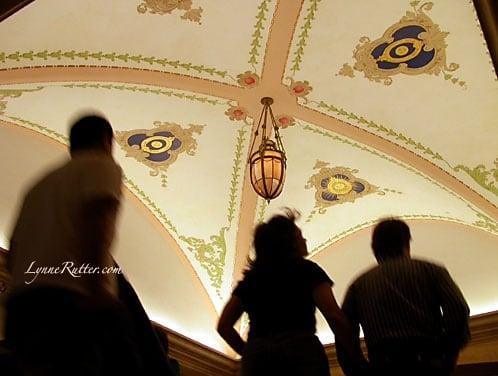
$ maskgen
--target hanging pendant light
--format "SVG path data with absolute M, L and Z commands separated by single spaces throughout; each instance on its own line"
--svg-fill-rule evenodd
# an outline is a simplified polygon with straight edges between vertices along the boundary
M 272 199 L 276 198 L 282 191 L 285 179 L 286 167 L 286 156 L 279 132 L 279 129 L 275 121 L 271 106 L 273 99 L 269 97 L 263 97 L 261 101 L 263 108 L 255 133 L 251 147 L 249 160 L 251 184 L 257 194 L 269 202 Z M 260 145 L 254 152 L 254 147 L 256 139 L 260 139 Z M 269 139 L 273 130 L 275 141 Z M 271 129 L 267 128 L 268 118 L 269 118 Z M 261 128 L 261 137 L 258 136 Z

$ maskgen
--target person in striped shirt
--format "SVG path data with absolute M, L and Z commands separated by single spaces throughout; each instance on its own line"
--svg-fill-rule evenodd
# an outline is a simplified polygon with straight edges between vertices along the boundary
M 368 352 L 371 374 L 380 375 L 450 375 L 455 367 L 459 352 L 469 340 L 469 308 L 461 292 L 445 268 L 436 264 L 410 258 L 410 230 L 406 222 L 393 218 L 380 221 L 374 229 L 371 243 L 378 265 L 358 277 L 348 288 L 342 307 L 355 332 L 356 346 L 360 346 L 359 337 L 361 324 Z M 344 357 L 339 343 L 338 352 L 340 362 L 348 375 L 358 374 L 355 370 L 355 366 Z

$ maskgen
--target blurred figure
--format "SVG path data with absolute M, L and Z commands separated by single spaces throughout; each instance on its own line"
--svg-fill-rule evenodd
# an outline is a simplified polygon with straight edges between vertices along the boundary
M 9 281 L 9 274 L 7 270 L 7 250 L 0 247 L 0 374 L 7 376 L 12 376 L 17 374 L 16 372 L 11 350 L 8 347 L 4 337 L 4 330 L 5 312 L 4 307 L 8 289 Z
M 363 330 L 373 375 L 450 375 L 456 364 L 459 352 L 469 340 L 469 309 L 462 294 L 448 273 L 443 267 L 424 261 L 412 259 L 410 255 L 410 229 L 406 223 L 397 219 L 386 219 L 378 223 L 374 229 L 372 239 L 372 248 L 379 265 L 363 274 L 352 283 L 347 292 L 342 308 L 352 324 L 357 340 L 359 335 L 359 325 Z M 339 359 L 343 368 L 353 375 L 355 364 L 342 354 L 339 344 L 338 349 Z M 359 349 L 359 340 L 355 342 Z
M 102 272 L 104 268 L 112 267 L 111 246 L 114 239 L 116 220 L 120 204 L 122 172 L 112 157 L 113 129 L 106 119 L 93 115 L 80 118 L 72 127 L 70 133 L 70 149 L 71 159 L 39 180 L 26 194 L 11 238 L 8 264 L 12 278 L 7 308 L 6 337 L 22 373 L 26 375 L 68 375 L 137 374 L 139 361 L 136 357 L 132 341 L 127 334 L 128 321 L 118 304 L 116 274 Z
M 321 268 L 313 262 L 305 259 L 307 252 L 306 242 L 295 223 L 296 213 L 288 209 L 285 215 L 277 215 L 256 227 L 253 242 L 256 256 L 245 273 L 243 280 L 238 284 L 223 311 L 218 323 L 218 332 L 233 349 L 242 356 L 241 369 L 242 376 L 284 375 L 289 376 L 299 375 L 314 376 L 330 375 L 328 360 L 322 345 L 315 335 L 316 325 L 315 312 L 316 306 L 321 311 L 340 342 L 351 349 L 350 356 L 354 357 L 351 334 L 348 329 L 347 322 L 337 304 L 331 289 L 333 282 Z M 247 312 L 250 320 L 250 329 L 246 344 L 233 327 L 243 312 Z
M 169 356 L 169 340 L 166 331 L 157 324 L 154 328 L 156 336 L 160 343 L 163 351 L 163 355 L 164 355 L 168 365 L 173 376 L 179 376 L 181 375 L 179 362 L 175 359 Z
M 133 287 L 123 274 L 118 274 L 118 297 L 130 319 L 130 324 L 127 329 L 132 333 L 137 350 L 142 361 L 142 374 L 149 376 L 176 376 L 166 356 L 163 347 L 163 339 L 157 336 L 159 329 L 153 326 L 144 309 L 140 300 Z
M 10 276 L 7 267 L 7 250 L 0 247 L 0 340 L 5 338 L 4 332 L 5 312 L 5 301 L 6 299 Z

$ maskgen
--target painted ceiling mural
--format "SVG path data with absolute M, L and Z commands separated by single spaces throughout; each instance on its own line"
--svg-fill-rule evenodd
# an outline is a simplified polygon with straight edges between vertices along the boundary
M 482 43 L 482 33 L 471 1 L 462 1 L 457 14 L 465 19 L 467 27 L 462 27 L 456 17 L 450 19 L 444 2 L 437 3 L 417 1 L 407 2 L 405 7 L 377 7 L 376 3 L 357 2 L 349 5 L 344 1 L 328 2 L 306 1 L 296 28 L 288 61 L 284 82 L 293 82 L 298 79 L 307 83 L 307 93 L 301 97 L 301 103 L 386 139 L 412 151 L 458 177 L 496 204 L 498 192 L 497 187 L 498 137 L 490 139 L 486 136 L 497 126 L 496 114 L 498 84 L 486 45 Z M 329 26 L 329 19 L 346 19 L 348 15 L 361 12 L 378 15 L 379 21 L 361 25 L 362 31 L 348 31 L 347 37 L 341 25 Z M 329 63 L 316 66 L 318 47 L 336 42 L 342 46 L 354 34 L 358 35 L 347 51 L 329 50 L 337 55 L 323 56 Z M 462 155 L 455 155 L 452 133 L 465 126 L 469 138 L 459 142 L 471 158 L 462 159 Z M 389 86 L 374 96 L 382 98 L 377 103 L 370 96 L 376 90 L 374 82 L 381 82 Z M 466 110 L 471 102 L 473 111 L 480 112 L 480 130 L 475 129 L 475 118 Z M 332 93 L 325 77 L 336 83 L 337 93 L 335 103 L 328 100 Z M 440 76 L 444 81 L 434 83 L 426 78 L 423 83 L 417 76 L 426 74 Z M 352 52 L 354 64 L 340 62 L 336 56 Z M 469 61 L 478 55 L 484 71 L 472 72 L 475 63 Z M 473 82 L 464 79 L 463 62 L 467 63 L 467 70 L 474 78 Z M 487 150 L 485 158 L 478 161 L 474 155 L 485 146 Z M 440 114 L 423 110 L 437 104 Z M 400 21 L 393 24 L 394 8 L 401 17 Z M 368 100 L 354 100 L 353 95 L 368 96 Z M 341 40 L 331 39 L 335 31 L 340 31 Z M 353 79 L 359 82 L 349 86 L 345 79 Z M 395 95 L 402 95 L 404 102 L 394 101 Z M 454 102 L 447 101 L 441 92 L 451 96 Z M 383 28 L 372 28 L 383 19 Z M 436 16 L 446 21 L 446 26 L 442 26 Z M 447 44 L 454 33 L 455 44 Z M 472 42 L 471 51 L 463 41 Z M 483 102 L 483 91 L 490 95 Z M 373 39 L 376 34 L 383 34 L 381 38 Z M 338 92 L 349 87 L 349 92 Z M 435 139 L 440 134 L 442 143 Z M 467 112 L 464 116 L 459 116 L 461 111 Z M 455 107 L 462 102 L 461 110 Z M 429 125 L 421 128 L 420 123 Z M 367 80 L 362 85 L 359 80 Z M 338 68 L 334 72 L 334 63 Z M 438 127 L 431 132 L 426 131 Z
M 181 287 L 163 298 L 155 288 L 138 289 L 139 295 L 151 305 L 145 308 L 162 324 L 232 356 L 214 331 L 216 317 L 244 268 L 251 249 L 252 227 L 287 205 L 298 209 L 312 259 L 328 264 L 339 256 L 351 277 L 356 274 L 357 252 L 349 248 L 381 217 L 395 215 L 414 223 L 431 223 L 432 236 L 448 226 L 469 242 L 482 233 L 482 263 L 493 265 L 493 247 L 498 249 L 498 84 L 471 0 L 440 0 L 436 2 L 385 0 L 379 2 L 338 0 L 266 0 L 213 2 L 205 0 L 126 0 L 126 6 L 119 2 L 37 0 L 0 23 L 0 128 L 22 131 L 23 137 L 40 139 L 61 151 L 67 144 L 67 126 L 74 115 L 89 108 L 103 113 L 111 120 L 116 132 L 115 157 L 124 170 L 127 199 L 163 241 L 158 247 L 177 259 L 177 271 L 144 255 L 152 250 L 120 243 L 119 256 L 132 281 L 168 281 L 179 273 L 191 276 L 205 307 L 187 315 Z M 288 168 L 283 194 L 269 204 L 255 196 L 247 176 L 249 145 L 261 110 L 260 97 L 273 96 L 273 110 L 287 152 Z M 454 266 L 470 296 L 474 313 L 498 308 L 498 296 L 479 292 L 465 279 L 465 262 Z M 126 234 L 139 244 L 148 244 L 137 224 L 137 233 Z M 192 331 L 198 322 L 213 322 L 213 327 Z M 445 262 L 444 254 L 436 250 L 433 258 Z M 8 166 L 15 166 L 15 155 L 7 155 Z M 7 223 L 0 230 L 1 236 L 9 236 Z M 347 286 L 348 280 L 336 280 L 337 286 Z M 443 238 L 451 243 L 454 232 Z

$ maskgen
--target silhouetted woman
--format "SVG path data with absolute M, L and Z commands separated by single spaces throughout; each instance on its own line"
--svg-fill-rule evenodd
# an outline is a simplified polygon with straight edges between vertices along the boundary
M 267 222 L 259 224 L 255 229 L 253 243 L 256 256 L 249 264 L 249 269 L 245 271 L 243 280 L 238 284 L 223 311 L 218 323 L 218 332 L 233 349 L 242 356 L 241 369 L 242 376 L 291 375 L 321 376 L 330 374 L 327 358 L 322 346 L 315 334 L 316 327 L 315 308 L 319 308 L 339 341 L 352 351 L 350 332 L 346 319 L 337 304 L 331 289 L 333 282 L 317 264 L 304 258 L 308 254 L 305 240 L 295 222 L 297 213 L 287 208 L 285 215 L 276 215 Z M 244 312 L 248 312 L 250 322 L 250 327 L 247 344 L 233 327 Z

